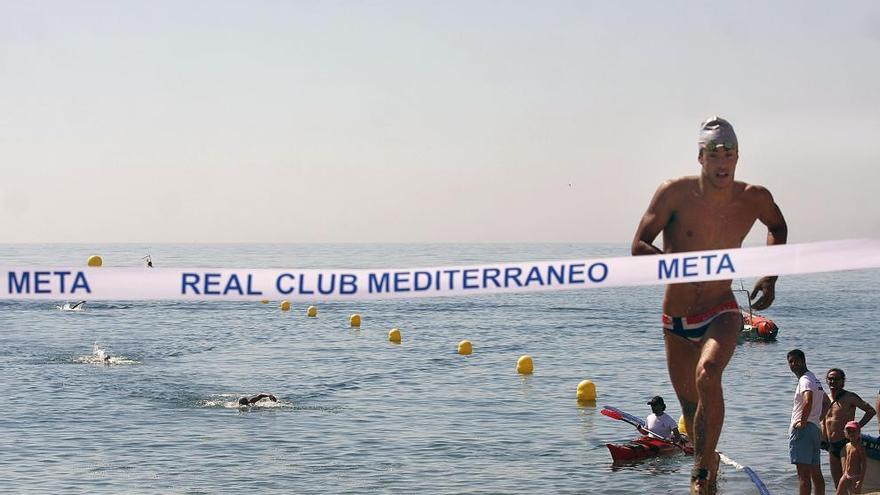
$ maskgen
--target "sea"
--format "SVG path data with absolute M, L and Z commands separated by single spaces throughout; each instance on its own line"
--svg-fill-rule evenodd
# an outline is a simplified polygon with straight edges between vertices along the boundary
M 334 493 L 488 493 L 687 494 L 692 459 L 680 454 L 621 464 L 613 463 L 605 444 L 626 442 L 639 436 L 633 427 L 599 414 L 606 403 L 641 417 L 650 413 L 648 399 L 663 395 L 675 420 L 681 412 L 667 374 L 660 321 L 663 286 L 502 295 L 297 304 L 287 313 L 276 302 L 93 301 L 71 311 L 67 301 L 0 301 L 0 492 L 5 493 Z M 880 270 L 867 270 L 780 277 L 774 305 L 762 313 L 779 325 L 777 342 L 741 342 L 723 377 L 726 412 L 719 449 L 736 462 L 753 468 L 772 494 L 796 493 L 797 476 L 788 458 L 788 428 L 796 378 L 787 367 L 786 352 L 797 347 L 806 353 L 808 367 L 821 377 L 831 366 L 845 369 L 848 388 L 873 404 L 880 382 L 877 357 Z M 143 266 L 143 256 L 150 255 L 156 267 L 303 268 L 409 268 L 488 263 L 628 256 L 629 246 L 619 244 L 0 244 L 0 267 L 84 266 L 89 255 L 102 255 L 105 266 Z M 757 488 L 744 472 L 722 464 L 719 494 L 757 494 Z M 599 397 L 595 404 L 579 404 L 575 397 L 579 381 L 593 380 Z M 263 392 L 275 394 L 279 400 L 240 410 L 238 397 Z M 516 373 L 517 359 L 525 354 L 533 357 L 534 374 L 526 376 Z M 457 344 L 466 338 L 474 344 L 471 356 L 458 355 Z M 400 345 L 387 340 L 391 327 L 402 330 Z M 361 314 L 361 328 L 349 327 L 349 314 Z M 755 279 L 736 280 L 733 287 L 750 289 Z M 833 491 L 826 458 L 822 457 L 828 492 Z M 319 308 L 316 319 L 305 316 L 309 304 Z M 876 419 L 865 431 L 877 433 Z

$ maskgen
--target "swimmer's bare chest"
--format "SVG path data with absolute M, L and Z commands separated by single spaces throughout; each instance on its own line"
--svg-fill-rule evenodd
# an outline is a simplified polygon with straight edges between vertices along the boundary
M 739 198 L 722 205 L 713 204 L 696 197 L 685 197 L 678 201 L 670 219 L 663 230 L 664 252 L 683 252 L 705 250 L 739 248 L 757 219 L 757 209 L 746 201 L 743 194 Z M 668 285 L 664 301 L 664 312 L 673 316 L 700 314 L 733 298 L 729 281 L 676 284 Z

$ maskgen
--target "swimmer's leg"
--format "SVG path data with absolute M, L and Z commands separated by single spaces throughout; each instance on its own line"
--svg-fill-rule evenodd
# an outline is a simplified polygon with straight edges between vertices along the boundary
M 685 419 L 685 425 L 688 435 L 692 440 L 694 414 L 696 410 L 698 398 L 695 377 L 695 372 L 699 358 L 699 344 L 664 330 L 664 337 L 667 361 L 667 366 L 671 382 L 676 393 Z
M 698 402 L 698 396 L 695 373 L 700 357 L 700 344 L 674 334 L 668 331 L 664 331 L 664 336 L 669 376 L 679 401 L 685 421 L 685 426 L 690 440 L 694 443 L 694 417 Z M 704 467 L 697 464 L 695 459 L 693 476 L 700 476 L 698 470 Z M 704 479 L 708 478 L 708 470 L 706 470 Z
M 705 335 L 694 375 L 698 397 L 694 420 L 692 441 L 694 447 L 695 467 L 707 469 L 709 482 L 707 494 L 713 492 L 720 459 L 716 450 L 723 424 L 725 410 L 722 389 L 722 374 L 732 356 L 736 346 L 737 337 L 742 326 L 742 316 L 738 313 L 729 312 L 720 315 L 711 323 Z

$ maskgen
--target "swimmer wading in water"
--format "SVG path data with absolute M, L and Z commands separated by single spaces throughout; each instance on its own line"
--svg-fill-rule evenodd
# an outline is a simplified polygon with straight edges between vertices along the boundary
M 787 225 L 770 192 L 763 187 L 734 180 L 739 154 L 738 141 L 730 122 L 714 116 L 701 125 L 698 143 L 698 161 L 701 167 L 699 175 L 670 179 L 659 186 L 637 228 L 632 245 L 632 255 L 648 255 L 706 250 L 739 248 L 757 219 L 768 227 L 767 245 L 785 244 L 787 237 Z M 680 402 L 695 451 L 691 485 L 691 493 L 714 493 L 720 456 L 715 451 L 723 425 L 724 405 L 721 384 L 722 373 L 732 356 L 743 321 L 729 280 L 694 283 L 667 284 L 663 302 L 663 332 L 670 378 Z M 767 309 L 774 301 L 776 276 L 766 276 L 757 281 L 750 298 L 761 296 L 752 306 L 757 310 Z M 662 231 L 663 250 L 652 244 Z

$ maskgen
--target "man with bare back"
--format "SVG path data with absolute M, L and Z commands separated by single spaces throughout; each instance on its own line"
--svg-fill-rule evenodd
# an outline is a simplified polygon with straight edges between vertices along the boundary
M 739 248 L 757 219 L 768 227 L 767 245 L 785 244 L 787 237 L 787 227 L 783 215 L 766 188 L 733 180 L 738 158 L 738 142 L 732 126 L 724 119 L 714 117 L 702 123 L 699 140 L 698 160 L 702 167 L 699 175 L 669 180 L 660 185 L 640 222 L 633 241 L 632 255 L 646 255 L 720 249 Z M 722 373 L 732 356 L 743 320 L 731 288 L 731 280 L 667 285 L 663 303 L 663 326 L 669 376 L 680 402 L 695 451 L 691 485 L 691 493 L 714 493 L 719 457 L 715 450 L 723 425 L 724 405 L 721 384 Z M 776 276 L 767 276 L 758 280 L 750 297 L 762 296 L 751 305 L 757 310 L 767 309 L 774 301 Z M 663 250 L 654 246 L 653 242 L 662 231 Z

